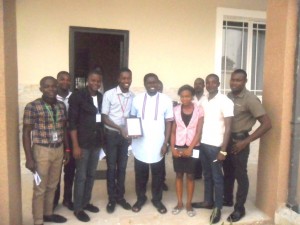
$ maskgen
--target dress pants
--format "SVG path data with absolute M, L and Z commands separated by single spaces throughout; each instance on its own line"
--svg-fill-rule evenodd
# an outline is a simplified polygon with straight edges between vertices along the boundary
M 105 133 L 106 141 L 106 152 L 107 160 L 106 158 L 107 166 L 107 189 L 109 200 L 113 202 L 118 201 L 124 199 L 125 189 L 125 182 L 126 170 L 128 158 L 128 147 L 129 145 L 128 140 L 123 137 L 119 132 L 106 129 L 106 135 Z
M 159 202 L 162 200 L 162 196 L 163 174 L 163 159 L 158 162 L 154 163 L 147 163 L 140 161 L 139 160 L 135 158 L 134 162 L 135 174 L 135 186 L 137 198 L 139 200 L 145 200 L 146 198 L 146 188 L 149 177 L 149 168 L 150 166 L 152 177 L 152 186 L 151 184 L 152 200 L 154 202 Z
M 248 145 L 241 151 L 236 155 L 230 154 L 230 148 L 235 143 L 231 140 L 228 147 L 228 154 L 223 164 L 224 176 L 224 201 L 233 201 L 233 197 L 234 183 L 236 178 L 238 185 L 236 196 L 236 202 L 234 206 L 235 210 L 245 211 L 244 205 L 246 201 L 249 188 L 249 181 L 247 171 L 247 164 L 250 150 L 250 146 Z
M 51 148 L 38 145 L 34 143 L 33 148 L 33 158 L 36 164 L 36 171 L 41 179 L 41 183 L 37 186 L 34 181 L 33 190 L 32 209 L 34 224 L 43 224 L 43 215 L 53 215 L 53 201 L 55 193 L 56 188 L 59 180 L 62 166 L 62 162 L 64 153 L 63 149 L 63 145 L 57 148 Z

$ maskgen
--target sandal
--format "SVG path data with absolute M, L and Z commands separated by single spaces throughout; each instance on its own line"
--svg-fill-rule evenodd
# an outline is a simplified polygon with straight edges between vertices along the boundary
M 183 207 L 180 208 L 177 206 L 173 208 L 171 212 L 172 212 L 173 215 L 177 215 L 178 214 L 182 211 Z
M 166 207 L 164 206 L 162 202 L 158 201 L 160 202 L 154 202 L 152 201 L 153 204 L 156 209 L 157 207 L 158 212 L 161 214 L 165 214 L 167 211 Z
M 146 198 L 142 200 L 141 199 L 137 200 L 137 201 L 132 207 L 132 211 L 137 213 L 138 212 L 140 211 L 142 207 L 145 203 L 147 200 L 147 198 Z
M 187 215 L 190 217 L 194 217 L 196 214 L 195 210 L 193 209 L 189 210 L 187 210 Z

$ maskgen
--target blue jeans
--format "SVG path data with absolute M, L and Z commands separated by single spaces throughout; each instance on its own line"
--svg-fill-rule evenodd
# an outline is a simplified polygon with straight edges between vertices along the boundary
M 215 207 L 221 209 L 223 205 L 223 186 L 224 184 L 222 168 L 222 162 L 218 161 L 214 162 L 212 161 L 216 160 L 218 154 L 220 150 L 220 147 L 217 147 L 201 143 L 200 148 L 201 152 L 201 156 L 200 156 L 203 169 L 204 180 L 205 184 L 204 201 L 210 204 L 214 204 Z
M 76 160 L 76 170 L 74 186 L 74 211 L 84 210 L 82 209 L 90 202 L 94 181 L 95 173 L 98 165 L 100 148 L 90 149 L 85 149 L 81 148 L 82 152 L 82 158 Z
M 128 158 L 128 146 L 129 146 L 128 142 L 122 135 L 115 131 L 106 130 L 106 138 L 107 148 L 106 153 L 107 157 L 106 161 L 107 163 L 107 189 L 109 200 L 115 202 L 124 199 L 125 189 L 125 182 L 126 170 Z

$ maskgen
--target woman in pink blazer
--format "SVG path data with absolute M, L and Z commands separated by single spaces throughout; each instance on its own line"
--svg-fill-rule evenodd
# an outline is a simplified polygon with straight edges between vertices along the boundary
M 172 126 L 171 139 L 171 147 L 173 158 L 174 171 L 176 172 L 176 191 L 178 202 L 176 206 L 172 209 L 172 213 L 175 215 L 180 213 L 184 207 L 182 202 L 183 188 L 183 177 L 185 172 L 186 174 L 187 195 L 186 210 L 189 217 L 195 216 L 195 212 L 191 205 L 194 189 L 194 174 L 196 162 L 199 157 L 200 138 L 201 138 L 203 122 L 203 110 L 192 103 L 195 92 L 193 88 L 189 85 L 184 85 L 178 90 L 178 94 L 182 103 L 174 108 L 174 116 L 175 120 Z

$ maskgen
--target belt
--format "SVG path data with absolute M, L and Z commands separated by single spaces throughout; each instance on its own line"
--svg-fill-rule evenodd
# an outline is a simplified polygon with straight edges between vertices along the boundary
M 106 128 L 105 127 L 105 132 L 108 133 L 116 133 L 120 134 L 120 132 L 118 131 Z
M 246 131 L 241 132 L 231 133 L 231 138 L 237 140 L 242 140 L 248 137 L 249 135 L 250 134 Z
M 36 144 L 44 147 L 53 148 L 57 148 L 61 146 L 62 145 L 61 141 L 60 143 L 51 143 L 47 144 L 41 143 L 36 143 Z

